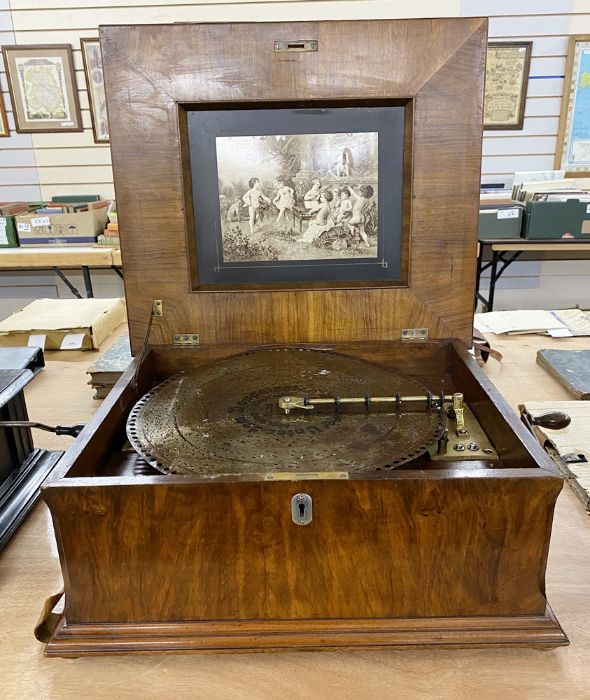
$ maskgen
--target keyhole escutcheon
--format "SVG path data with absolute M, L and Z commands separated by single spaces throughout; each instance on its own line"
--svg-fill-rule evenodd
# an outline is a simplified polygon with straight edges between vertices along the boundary
M 310 495 L 303 493 L 298 493 L 293 496 L 291 500 L 291 516 L 294 523 L 298 525 L 306 525 L 310 523 L 313 517 L 312 508 L 312 499 Z

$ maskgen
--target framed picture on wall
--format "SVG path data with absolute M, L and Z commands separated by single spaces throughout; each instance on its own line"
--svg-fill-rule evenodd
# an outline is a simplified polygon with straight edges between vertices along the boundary
M 20 133 L 55 132 L 70 132 L 83 130 L 73 63 L 72 49 L 71 45 L 42 45 L 20 46 L 3 46 L 3 54 L 13 108 L 16 131 Z
M 484 110 L 484 130 L 522 130 L 524 123 L 524 115 L 530 66 L 530 59 L 532 48 L 532 42 L 489 42 L 487 50 L 486 76 Z
M 0 137 L 6 137 L 10 136 L 8 121 L 6 112 L 3 100 L 1 93 L 0 94 Z
M 567 175 L 574 176 L 578 173 L 590 173 L 590 35 L 573 35 L 569 41 L 565 80 L 555 162 L 555 168 L 566 171 Z
M 109 128 L 107 114 L 101 50 L 99 39 L 95 38 L 84 38 L 80 40 L 83 58 L 90 110 L 91 114 L 94 138 L 96 143 L 109 143 Z

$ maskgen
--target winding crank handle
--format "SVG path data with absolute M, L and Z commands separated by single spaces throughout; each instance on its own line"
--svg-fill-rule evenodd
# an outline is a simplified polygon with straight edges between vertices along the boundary
M 571 422 L 570 416 L 565 413 L 558 411 L 554 411 L 538 415 L 540 416 L 533 417 L 529 415 L 530 424 L 536 426 L 543 428 L 553 430 L 560 430 L 569 426 Z
M 54 433 L 57 435 L 67 435 L 73 437 L 77 437 L 85 426 L 83 424 L 79 424 L 71 426 L 50 426 L 42 423 L 31 421 L 0 421 L 0 428 L 35 428 Z

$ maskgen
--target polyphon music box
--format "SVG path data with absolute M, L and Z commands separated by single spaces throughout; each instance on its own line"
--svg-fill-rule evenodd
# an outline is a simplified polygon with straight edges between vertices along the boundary
M 74 656 L 110 653 L 246 651 L 517 645 L 552 647 L 568 641 L 546 602 L 544 580 L 554 504 L 563 483 L 549 460 L 470 356 L 476 263 L 486 19 L 112 26 L 100 28 L 130 330 L 135 360 L 63 460 L 59 476 L 43 489 L 54 523 L 65 584 L 65 606 L 47 642 L 47 655 Z

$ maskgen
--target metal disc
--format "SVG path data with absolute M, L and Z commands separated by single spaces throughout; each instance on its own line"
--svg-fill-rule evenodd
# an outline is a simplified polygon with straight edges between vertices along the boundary
M 287 416 L 277 405 L 282 395 L 306 395 L 318 397 L 425 395 L 428 391 L 416 381 L 396 375 L 387 369 L 342 355 L 315 350 L 279 348 L 262 350 L 238 355 L 178 374 L 156 386 L 135 405 L 128 418 L 127 435 L 132 445 L 151 465 L 166 473 L 209 475 L 267 474 L 274 472 L 365 472 L 396 467 L 424 453 L 441 435 L 445 426 L 444 413 L 421 406 L 412 412 L 391 407 L 366 409 L 358 406 L 318 407 L 308 411 L 293 411 Z

